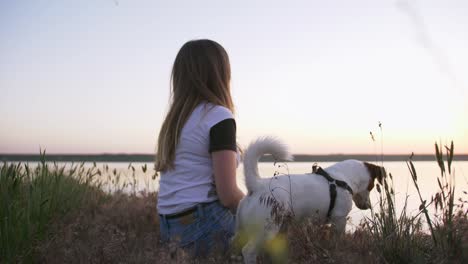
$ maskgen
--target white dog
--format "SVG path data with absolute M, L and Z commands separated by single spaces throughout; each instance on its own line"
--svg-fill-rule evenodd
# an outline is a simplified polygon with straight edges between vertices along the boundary
M 265 154 L 270 154 L 277 160 L 291 160 L 292 158 L 285 145 L 273 138 L 260 138 L 248 147 L 244 155 L 244 171 L 245 181 L 248 193 L 238 206 L 236 220 L 236 236 L 248 234 L 247 242 L 242 249 L 242 253 L 245 263 L 255 263 L 257 254 L 265 242 L 275 237 L 278 233 L 285 216 L 300 219 L 311 217 L 316 221 L 324 223 L 328 221 L 334 225 L 336 233 L 344 234 L 347 216 L 352 207 L 352 200 L 359 209 L 370 209 L 369 191 L 373 188 L 376 177 L 380 183 L 386 172 L 382 167 L 355 160 L 346 160 L 324 169 L 319 168 L 315 173 L 274 176 L 270 178 L 260 178 L 257 164 L 260 157 Z M 335 199 L 330 195 L 335 192 Z

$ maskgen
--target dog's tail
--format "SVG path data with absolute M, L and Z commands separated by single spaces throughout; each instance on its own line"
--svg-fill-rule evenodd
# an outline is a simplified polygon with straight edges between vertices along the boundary
M 289 152 L 286 145 L 277 139 L 270 137 L 261 137 L 249 145 L 244 154 L 244 171 L 245 183 L 248 191 L 251 192 L 255 191 L 257 188 L 257 183 L 259 178 L 258 167 L 258 160 L 265 154 L 271 154 L 276 161 L 287 160 L 292 160 L 292 156 Z

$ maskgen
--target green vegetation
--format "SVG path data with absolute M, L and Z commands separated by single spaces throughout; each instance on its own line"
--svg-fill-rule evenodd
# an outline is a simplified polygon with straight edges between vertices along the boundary
M 79 209 L 91 198 L 90 193 L 97 190 L 99 186 L 92 186 L 93 178 L 97 173 L 93 170 L 85 170 L 83 166 L 74 166 L 69 170 L 65 170 L 65 166 L 60 168 L 55 164 L 51 165 L 45 162 L 45 153 L 41 153 L 42 159 L 38 166 L 33 168 L 26 164 L 11 164 L 3 163 L 0 167 L 0 258 L 1 262 L 9 263 L 18 261 L 29 262 L 34 258 L 33 249 L 37 242 L 47 238 L 49 225 L 52 220 L 62 217 L 70 211 Z

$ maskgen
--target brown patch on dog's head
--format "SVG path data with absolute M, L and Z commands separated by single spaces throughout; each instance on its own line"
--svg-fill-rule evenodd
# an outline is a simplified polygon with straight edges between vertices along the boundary
M 369 182 L 368 188 L 369 192 L 374 186 L 375 179 L 377 179 L 380 184 L 382 184 L 383 178 L 386 177 L 386 172 L 384 167 L 378 166 L 370 163 L 364 162 L 364 164 L 370 173 L 371 179 Z

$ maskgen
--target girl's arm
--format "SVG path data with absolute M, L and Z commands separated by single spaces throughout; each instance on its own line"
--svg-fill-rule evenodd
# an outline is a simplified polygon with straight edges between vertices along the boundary
M 240 200 L 244 197 L 244 193 L 238 188 L 236 180 L 236 152 L 231 150 L 219 150 L 211 153 L 215 181 L 217 194 L 219 198 L 222 205 L 228 208 L 233 212 L 235 212 Z

